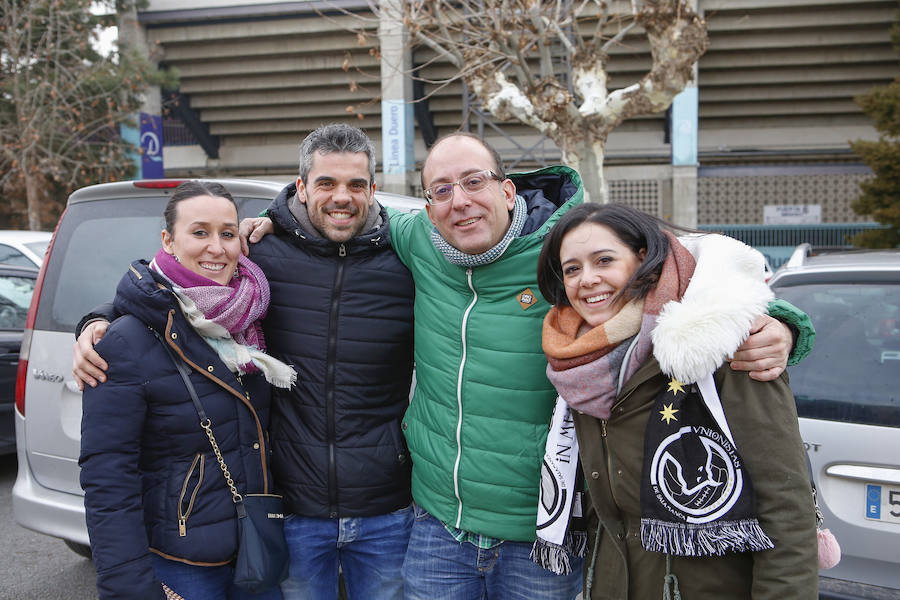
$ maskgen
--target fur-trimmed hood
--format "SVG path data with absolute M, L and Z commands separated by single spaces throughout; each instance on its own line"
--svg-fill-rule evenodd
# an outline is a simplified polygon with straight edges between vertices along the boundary
M 679 241 L 689 250 L 696 260 L 696 268 L 681 302 L 671 301 L 663 307 L 652 335 L 653 353 L 663 372 L 684 383 L 691 383 L 712 372 L 744 342 L 749 335 L 751 324 L 756 317 L 766 313 L 766 306 L 774 296 L 764 280 L 764 259 L 761 253 L 733 238 L 716 234 L 694 234 L 680 237 Z

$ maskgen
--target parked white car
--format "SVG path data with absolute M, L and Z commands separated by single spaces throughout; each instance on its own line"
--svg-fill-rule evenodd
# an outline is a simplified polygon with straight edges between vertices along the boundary
M 52 236 L 52 232 L 19 230 L 0 230 L 0 264 L 40 268 Z
M 797 403 L 801 432 L 809 454 L 825 524 L 836 537 L 842 549 L 842 560 L 836 568 L 820 572 L 820 598 L 863 599 L 900 598 L 900 250 L 878 251 L 843 251 L 818 254 L 807 244 L 800 246 L 769 282 L 775 294 L 801 308 L 810 316 L 817 333 L 814 349 L 800 364 L 789 368 L 790 382 Z

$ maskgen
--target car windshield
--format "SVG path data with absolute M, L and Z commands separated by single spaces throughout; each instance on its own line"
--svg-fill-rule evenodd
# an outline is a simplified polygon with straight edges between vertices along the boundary
M 816 330 L 814 350 L 799 364 L 789 368 L 791 387 L 795 395 L 800 416 L 827 420 L 900 427 L 900 283 L 835 283 L 831 282 L 781 287 L 775 286 L 775 294 L 803 310 L 809 315 Z
M 0 276 L 0 329 L 7 330 L 24 329 L 27 315 L 35 283 L 35 278 L 16 276 Z
M 44 241 L 31 242 L 24 244 L 28 249 L 32 251 L 35 255 L 43 258 L 49 245 L 49 239 Z
M 4 264 L 18 266 L 24 266 L 35 267 L 34 262 L 17 249 L 11 246 L 4 244 L 0 244 L 0 264 Z

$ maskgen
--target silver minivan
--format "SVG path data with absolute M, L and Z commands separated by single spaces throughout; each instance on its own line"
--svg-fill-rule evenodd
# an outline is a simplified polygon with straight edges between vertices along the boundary
M 160 247 L 160 231 L 164 228 L 163 209 L 169 197 L 181 180 L 144 180 L 94 185 L 74 192 L 69 199 L 46 256 L 35 287 L 19 358 L 15 398 L 15 423 L 19 469 L 12 494 L 14 517 L 24 527 L 64 540 L 68 546 L 81 555 L 90 556 L 78 462 L 80 450 L 81 394 L 72 378 L 73 331 L 81 317 L 95 307 L 112 299 L 119 280 L 134 259 L 152 257 Z M 275 182 L 247 180 L 216 180 L 229 190 L 238 204 L 240 217 L 254 216 L 267 207 L 285 184 Z M 424 207 L 424 200 L 380 192 L 375 195 L 383 205 L 414 213 Z
M 820 252 L 804 243 L 768 282 L 777 296 L 803 309 L 810 317 L 818 335 L 811 354 L 799 364 L 788 369 L 800 419 L 800 429 L 810 457 L 825 526 L 833 532 L 842 548 L 842 561 L 834 568 L 820 573 L 821 598 L 900 598 L 900 250 Z

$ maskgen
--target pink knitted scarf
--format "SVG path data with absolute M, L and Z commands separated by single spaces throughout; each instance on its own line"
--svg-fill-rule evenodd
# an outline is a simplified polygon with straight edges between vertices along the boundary
M 237 273 L 225 286 L 185 268 L 171 255 L 160 248 L 154 259 L 159 271 L 176 285 L 183 294 L 191 299 L 206 318 L 225 328 L 237 343 L 266 350 L 260 320 L 265 317 L 270 299 L 270 293 L 268 281 L 260 268 L 243 255 L 239 255 Z

